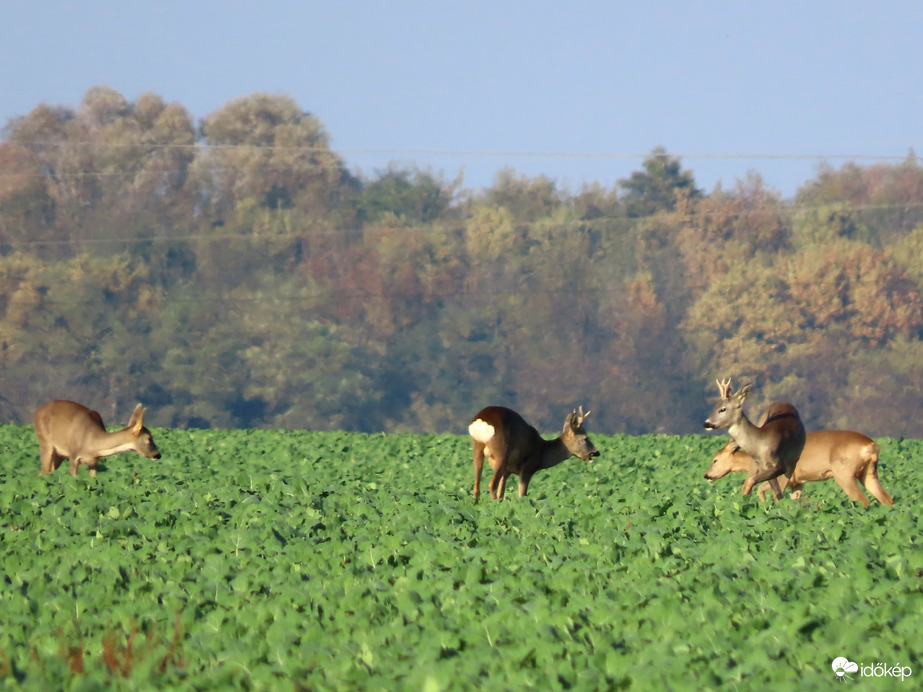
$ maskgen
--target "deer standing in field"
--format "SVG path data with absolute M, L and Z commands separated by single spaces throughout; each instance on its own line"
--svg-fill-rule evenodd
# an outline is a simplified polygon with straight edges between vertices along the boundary
M 587 436 L 583 424 L 589 413 L 584 414 L 582 408 L 568 415 L 561 435 L 553 440 L 546 440 L 516 412 L 504 407 L 490 406 L 479 412 L 472 420 L 468 428 L 473 444 L 475 476 L 473 495 L 476 500 L 480 493 L 480 480 L 485 456 L 494 472 L 489 485 L 491 498 L 501 500 L 504 495 L 507 478 L 513 473 L 519 476 L 519 497 L 525 497 L 531 477 L 539 470 L 552 467 L 573 456 L 589 462 L 600 454 Z
M 721 398 L 703 425 L 708 430 L 726 428 L 737 446 L 752 457 L 755 463 L 741 490 L 744 495 L 749 495 L 754 484 L 769 481 L 776 499 L 781 497 L 782 490 L 777 480 L 778 476 L 785 475 L 791 478 L 804 446 L 806 435 L 804 426 L 796 408 L 789 403 L 775 402 L 768 406 L 764 422 L 759 426 L 754 425 L 744 414 L 743 403 L 750 391 L 751 385 L 747 383 L 732 395 L 731 380 L 717 381 Z
M 861 482 L 871 494 L 883 504 L 893 505 L 893 500 L 880 484 L 877 469 L 880 447 L 870 438 L 858 432 L 835 430 L 807 432 L 804 448 L 791 476 L 779 475 L 778 482 L 783 491 L 787 484 L 791 489 L 793 499 L 799 499 L 804 482 L 822 481 L 833 478 L 851 500 L 860 502 L 866 508 L 871 504 L 856 482 Z M 755 466 L 755 461 L 731 440 L 727 444 L 718 452 L 704 477 L 710 481 L 716 480 L 732 472 L 743 472 L 752 473 Z M 764 482 L 758 489 L 760 500 L 764 502 L 770 484 Z
M 41 466 L 40 475 L 48 474 L 57 469 L 65 458 L 69 458 L 71 475 L 76 476 L 80 464 L 88 466 L 90 475 L 96 476 L 98 459 L 122 452 L 134 450 L 146 458 L 160 459 L 161 455 L 149 430 L 142 425 L 145 410 L 139 402 L 126 428 L 111 433 L 107 432 L 99 413 L 73 401 L 53 400 L 36 409 L 33 419 L 34 426 L 40 449 Z

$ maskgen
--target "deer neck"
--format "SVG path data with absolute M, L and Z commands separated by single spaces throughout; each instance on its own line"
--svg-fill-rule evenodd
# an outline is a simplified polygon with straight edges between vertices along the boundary
M 745 414 L 741 413 L 740 419 L 728 428 L 728 433 L 737 443 L 742 450 L 752 455 L 751 450 L 758 446 L 760 439 L 760 429 L 756 426 L 747 418 Z
M 572 454 L 565 444 L 562 435 L 553 440 L 543 440 L 541 468 L 546 469 L 557 465 L 568 459 Z
M 127 428 L 109 433 L 103 429 L 98 430 L 94 430 L 92 436 L 88 439 L 89 445 L 99 457 L 106 457 L 118 453 L 134 449 L 135 443 L 134 436 L 130 429 Z

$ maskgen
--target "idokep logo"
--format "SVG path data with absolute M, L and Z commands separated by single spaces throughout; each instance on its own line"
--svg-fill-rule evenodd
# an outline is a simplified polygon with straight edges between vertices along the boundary
M 848 673 L 856 673 L 858 670 L 858 664 L 850 661 L 844 657 L 838 657 L 833 660 L 832 665 L 833 670 L 836 675 L 838 680 L 853 679 Z
M 876 678 L 889 677 L 904 679 L 911 676 L 913 670 L 908 666 L 902 666 L 898 663 L 891 666 L 879 663 L 868 665 L 860 665 L 843 657 L 837 657 L 832 662 L 832 668 L 838 681 L 855 680 L 855 674 L 858 673 L 860 677 L 872 677 Z

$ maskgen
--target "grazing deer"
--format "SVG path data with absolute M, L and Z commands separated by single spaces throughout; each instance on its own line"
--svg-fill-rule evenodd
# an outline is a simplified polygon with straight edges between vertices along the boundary
M 804 447 L 791 479 L 785 475 L 779 476 L 778 481 L 782 491 L 787 485 L 791 488 L 793 500 L 799 498 L 805 482 L 821 481 L 833 478 L 849 497 L 866 507 L 871 504 L 856 482 L 861 482 L 874 497 L 884 504 L 893 505 L 893 500 L 882 487 L 878 478 L 877 469 L 880 447 L 870 438 L 858 432 L 834 430 L 807 432 Z M 716 480 L 732 472 L 753 472 L 755 463 L 752 457 L 737 447 L 732 439 L 718 452 L 704 477 L 710 481 Z M 760 500 L 764 502 L 770 484 L 764 482 L 758 489 Z
M 90 475 L 95 477 L 99 458 L 122 452 L 133 450 L 147 458 L 160 459 L 161 455 L 148 429 L 143 426 L 144 408 L 138 403 L 126 428 L 111 433 L 107 432 L 99 413 L 73 401 L 53 400 L 43 405 L 35 412 L 33 422 L 40 449 L 41 466 L 40 475 L 48 474 L 57 469 L 65 458 L 69 458 L 71 475 L 76 477 L 79 464 L 88 465 Z
M 480 493 L 480 479 L 485 455 L 494 472 L 489 486 L 491 498 L 501 500 L 504 495 L 507 478 L 512 474 L 519 475 L 519 497 L 525 497 L 531 477 L 539 470 L 550 468 L 573 456 L 589 462 L 600 454 L 587 436 L 583 424 L 589 413 L 583 414 L 582 407 L 567 416 L 561 436 L 553 440 L 546 440 L 516 412 L 504 407 L 490 406 L 479 412 L 467 428 L 473 442 L 475 477 L 473 495 L 476 500 Z
M 782 491 L 776 479 L 783 474 L 791 478 L 805 443 L 805 429 L 796 408 L 789 403 L 775 402 L 768 407 L 764 422 L 759 426 L 754 425 L 743 412 L 743 403 L 750 391 L 751 385 L 747 383 L 732 395 L 731 380 L 717 381 L 721 398 L 703 425 L 709 430 L 726 428 L 737 446 L 751 456 L 755 463 L 753 470 L 749 473 L 742 489 L 743 495 L 749 495 L 754 484 L 769 481 L 776 499 L 780 499 Z

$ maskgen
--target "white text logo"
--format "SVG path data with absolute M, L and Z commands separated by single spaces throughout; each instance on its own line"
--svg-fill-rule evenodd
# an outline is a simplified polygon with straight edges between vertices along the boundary
M 839 681 L 854 680 L 853 674 L 858 673 L 860 677 L 886 678 L 891 677 L 903 680 L 912 675 L 912 669 L 908 666 L 903 666 L 899 664 L 889 665 L 880 663 L 865 665 L 861 665 L 851 661 L 844 657 L 837 657 L 832 662 L 833 671 Z

